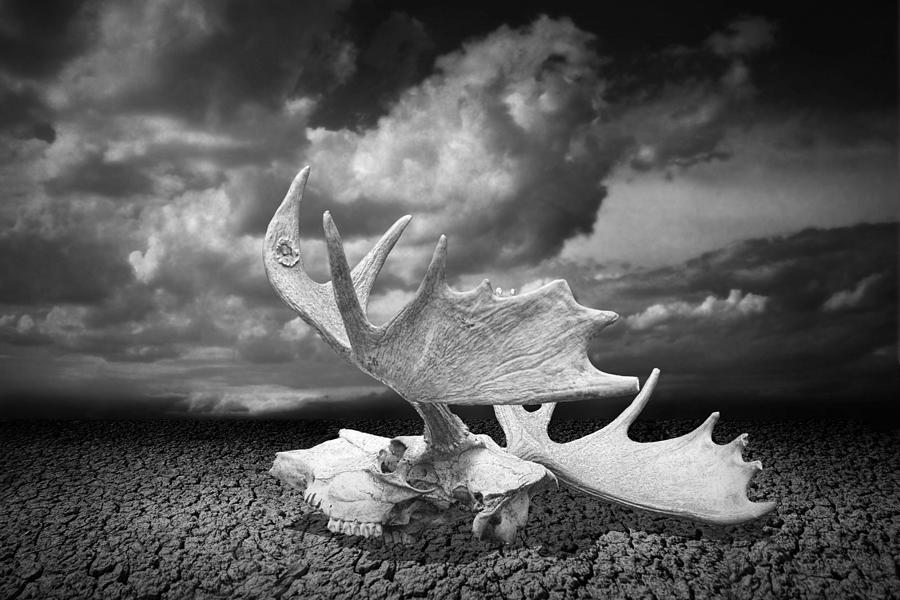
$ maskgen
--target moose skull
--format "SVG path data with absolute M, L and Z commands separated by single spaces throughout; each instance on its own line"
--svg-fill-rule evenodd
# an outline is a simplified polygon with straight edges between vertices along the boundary
M 306 503 L 323 511 L 329 519 L 328 528 L 333 532 L 370 537 L 382 536 L 390 541 L 408 541 L 429 527 L 473 515 L 473 532 L 476 537 L 511 543 L 517 531 L 527 520 L 531 494 L 557 486 L 555 476 L 539 464 L 519 459 L 504 451 L 487 436 L 473 435 L 460 447 L 451 452 L 436 451 L 427 444 L 423 436 L 403 436 L 390 439 L 344 428 L 339 437 L 309 449 L 278 453 L 270 473 L 303 492 Z
M 473 514 L 474 536 L 510 543 L 527 519 L 531 495 L 557 485 L 557 480 L 597 497 L 661 513 L 682 516 L 711 523 L 730 524 L 758 517 L 773 509 L 774 503 L 752 503 L 745 494 L 750 479 L 762 468 L 760 462 L 743 462 L 746 433 L 723 447 L 710 439 L 717 412 L 696 430 L 675 439 L 640 444 L 629 439 L 628 428 L 649 399 L 660 373 L 655 369 L 630 406 L 606 428 L 563 445 L 551 441 L 545 431 L 556 402 L 616 397 L 639 391 L 637 378 L 607 374 L 593 367 L 586 356 L 586 342 L 619 317 L 615 314 L 578 305 L 565 281 L 557 280 L 529 293 L 505 296 L 495 293 L 487 280 L 467 293 L 454 290 L 445 283 L 446 238 L 441 236 L 423 281 L 411 302 L 384 326 L 370 324 L 364 311 L 374 280 L 411 217 L 400 218 L 351 272 L 337 228 L 326 211 L 323 220 L 333 282 L 314 283 L 304 271 L 299 242 L 299 206 L 309 174 L 309 166 L 298 174 L 268 227 L 263 254 L 267 275 L 275 290 L 343 359 L 397 391 L 424 418 L 424 435 L 388 438 L 342 429 L 339 438 L 308 449 L 278 453 L 270 473 L 303 492 L 305 500 L 328 515 L 330 531 L 406 542 L 428 527 Z M 455 404 L 492 405 L 509 442 L 506 449 L 500 447 L 487 436 L 472 434 L 448 406 Z M 541 410 L 530 413 L 515 405 L 542 404 Z

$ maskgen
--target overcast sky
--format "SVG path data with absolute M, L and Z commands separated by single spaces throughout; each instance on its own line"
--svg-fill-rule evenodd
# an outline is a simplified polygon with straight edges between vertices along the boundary
M 825 12 L 815 3 L 525 2 L 514 12 L 485 3 L 179 1 L 41 2 L 0 1 L 0 396 L 8 414 L 171 414 L 272 415 L 392 401 L 378 384 L 345 364 L 280 302 L 265 278 L 261 257 L 264 229 L 298 169 L 313 165 L 304 208 L 307 271 L 322 282 L 328 270 L 319 216 L 331 209 L 353 262 L 397 217 L 410 213 L 414 219 L 387 264 L 370 302 L 371 320 L 382 323 L 410 300 L 440 234 L 448 234 L 450 284 L 464 290 L 487 276 L 498 287 L 528 290 L 554 278 L 567 278 L 582 304 L 618 312 L 623 317 L 589 348 L 600 369 L 644 378 L 654 366 L 662 369 L 661 397 L 687 406 L 754 402 L 761 414 L 786 400 L 836 401 L 850 407 L 900 392 L 897 361 L 898 155 L 896 6 Z

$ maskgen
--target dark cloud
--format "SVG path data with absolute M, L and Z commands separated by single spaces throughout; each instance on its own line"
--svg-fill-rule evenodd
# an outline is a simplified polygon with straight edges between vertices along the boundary
M 761 17 L 744 16 L 730 23 L 724 31 L 715 33 L 707 39 L 707 44 L 715 54 L 726 57 L 751 55 L 772 47 L 775 42 L 775 25 L 770 21 Z
M 24 419 L 81 420 L 88 419 L 111 420 L 120 419 L 127 420 L 184 418 L 188 416 L 186 399 L 183 395 L 175 394 L 167 396 L 147 397 L 134 392 L 111 386 L 103 390 L 91 389 L 82 394 L 74 393 L 70 390 L 56 390 L 44 393 L 36 393 L 30 388 L 19 390 L 6 390 L 0 397 L 0 404 L 5 419 L 15 420 Z M 191 414 L 189 418 L 197 418 L 196 414 Z
M 881 111 L 869 111 L 847 114 L 840 114 L 825 110 L 814 110 L 795 115 L 781 125 L 779 134 L 772 142 L 778 148 L 797 151 L 811 151 L 831 145 L 842 148 L 851 147 L 859 148 L 874 143 L 882 143 L 896 148 L 896 133 L 899 123 L 897 110 Z
M 48 238 L 33 233 L 10 231 L 0 235 L 0 274 L 0 302 L 15 304 L 32 304 L 62 302 L 92 304 L 100 302 L 133 278 L 131 269 L 113 244 L 80 239 L 75 236 Z
M 0 5 L 0 69 L 25 78 L 43 78 L 56 73 L 70 59 L 84 49 L 88 41 L 85 32 L 82 11 L 87 2 L 80 0 L 49 0 L 38 2 L 26 0 L 4 0 Z
M 122 198 L 150 193 L 153 189 L 153 179 L 135 165 L 123 162 L 110 162 L 98 155 L 89 155 L 69 169 L 65 173 L 47 180 L 45 187 L 51 194 L 62 195 L 83 193 L 92 194 L 113 198 Z
M 393 12 L 377 27 L 371 39 L 362 51 L 360 57 L 360 63 L 388 76 L 388 86 L 397 89 L 409 86 L 421 71 L 423 66 L 420 62 L 424 53 L 431 48 L 430 38 L 421 22 L 401 12 Z
M 39 92 L 38 82 L 57 74 L 67 62 L 88 47 L 82 15 L 84 2 L 76 0 L 66 1 L 30 2 L 26 0 L 4 0 L 0 5 L 0 132 L 7 132 L 17 139 L 36 138 L 52 144 L 57 135 L 53 125 L 53 112 Z
M 774 8 L 768 11 L 777 22 L 777 52 L 760 64 L 756 74 L 762 100 L 777 106 L 797 110 L 810 106 L 837 115 L 887 109 L 896 113 L 898 91 L 897 14 L 897 6 L 888 4 L 845 11 L 811 11 L 801 2 L 782 11 Z
M 176 7 L 138 2 L 107 5 L 96 20 L 94 34 L 100 41 L 94 52 L 83 57 L 83 63 L 74 65 L 71 77 L 80 86 L 79 78 L 95 77 L 90 70 L 101 69 L 97 90 L 83 87 L 73 99 L 93 96 L 94 104 L 132 112 L 162 112 L 196 122 L 212 123 L 234 118 L 237 113 L 254 105 L 276 110 L 297 93 L 312 95 L 324 93 L 351 74 L 354 68 L 354 48 L 338 35 L 338 16 L 345 3 L 277 1 L 267 3 L 264 11 L 251 1 L 234 0 L 220 3 L 187 3 Z
M 419 82 L 429 73 L 434 56 L 434 47 L 428 32 L 421 22 L 401 12 L 394 12 L 374 26 L 361 24 L 358 13 L 361 9 L 357 6 L 350 10 L 350 22 L 363 31 L 353 37 L 358 40 L 359 50 L 356 63 L 357 68 L 352 78 L 335 89 L 328 99 L 312 116 L 311 125 L 334 129 L 350 126 L 354 129 L 373 126 L 378 118 L 386 112 L 402 91 Z
M 144 98 L 151 99 L 152 104 L 164 103 L 163 108 L 203 118 L 211 108 L 225 118 L 249 100 L 275 109 L 295 92 L 313 94 L 325 91 L 344 75 L 332 70 L 342 47 L 317 31 L 320 26 L 327 32 L 328 20 L 315 18 L 322 12 L 311 3 L 282 2 L 274 6 L 268 6 L 265 15 L 246 2 L 233 4 L 224 11 L 222 29 L 214 34 L 204 43 L 183 53 L 171 54 L 161 66 L 162 76 L 159 85 L 172 91 L 164 95 L 135 96 L 130 99 L 138 108 L 146 109 Z M 298 88 L 298 81 L 310 82 L 308 86 Z M 303 23 L 303 32 L 298 35 L 297 25 Z M 348 58 L 348 70 L 353 62 Z
M 722 143 L 732 129 L 744 127 L 759 115 L 752 102 L 755 91 L 748 67 L 740 62 L 724 65 L 708 64 L 708 57 L 701 54 L 699 60 L 703 65 L 701 69 L 706 75 L 701 78 L 685 75 L 672 68 L 668 57 L 654 59 L 659 69 L 665 73 L 666 80 L 658 85 L 649 84 L 643 79 L 635 79 L 636 85 L 614 83 L 610 95 L 616 102 L 609 104 L 607 119 L 598 129 L 599 136 L 621 140 L 624 156 L 633 168 L 640 171 L 688 168 L 699 163 L 729 159 L 733 151 Z
M 297 359 L 297 354 L 289 341 L 274 336 L 261 336 L 247 338 L 238 341 L 236 348 L 242 358 L 252 363 L 287 363 Z
M 24 139 L 35 138 L 52 144 L 56 137 L 56 133 L 51 123 L 51 119 L 48 109 L 32 87 L 24 86 L 17 90 L 5 89 L 0 85 L 0 131 L 6 131 L 15 138 Z
M 749 240 L 674 267 L 631 274 L 600 282 L 584 295 L 591 305 L 618 310 L 624 319 L 596 341 L 594 358 L 606 369 L 630 372 L 651 365 L 676 374 L 768 375 L 776 389 L 786 390 L 793 378 L 840 369 L 848 377 L 867 369 L 886 376 L 896 368 L 895 360 L 885 362 L 884 357 L 897 355 L 897 224 L 879 224 L 825 230 L 811 229 L 783 237 Z

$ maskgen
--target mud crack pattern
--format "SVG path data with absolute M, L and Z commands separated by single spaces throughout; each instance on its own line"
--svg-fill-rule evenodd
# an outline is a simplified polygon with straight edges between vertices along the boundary
M 416 422 L 171 422 L 0 423 L 0 599 L 7 598 L 555 598 L 614 597 L 655 598 L 883 598 L 900 597 L 900 489 L 900 432 L 836 422 L 721 423 L 714 437 L 721 444 L 745 430 L 751 432 L 747 460 L 761 459 L 766 468 L 751 485 L 750 498 L 778 500 L 777 511 L 755 523 L 725 528 L 707 527 L 613 505 L 570 491 L 545 492 L 534 499 L 527 527 L 513 546 L 501 547 L 473 540 L 467 524 L 435 530 L 408 547 L 334 535 L 327 530 L 325 519 L 303 503 L 302 496 L 266 474 L 276 451 L 307 447 L 334 437 L 342 426 L 382 435 L 419 434 Z M 641 442 L 689 432 L 696 422 L 637 423 L 631 432 Z M 600 422 L 555 423 L 550 433 L 561 442 L 598 428 Z M 473 431 L 504 439 L 495 422 L 474 422 Z

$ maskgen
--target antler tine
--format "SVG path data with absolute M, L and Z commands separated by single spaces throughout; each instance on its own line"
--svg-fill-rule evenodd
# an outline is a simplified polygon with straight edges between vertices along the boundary
M 418 290 L 417 291 L 417 296 L 423 296 L 428 294 L 445 281 L 447 246 L 448 244 L 446 236 L 442 234 L 437 243 L 431 260 Z
M 445 235 L 441 235 L 437 243 L 424 276 L 412 300 L 382 327 L 386 334 L 400 323 L 409 314 L 415 315 L 431 300 L 441 284 L 445 282 L 447 247 L 447 239 Z
M 264 262 L 270 277 L 279 273 L 276 265 L 289 268 L 300 265 L 293 277 L 304 282 L 311 281 L 303 268 L 303 261 L 300 253 L 299 240 L 300 231 L 299 208 L 310 173 L 310 167 L 306 166 L 296 175 L 284 199 L 276 211 L 268 226 L 264 248 Z M 276 291 L 282 293 L 282 289 L 276 284 Z
M 326 211 L 323 215 L 323 228 L 325 233 L 335 301 L 343 321 L 354 354 L 359 354 L 368 344 L 368 339 L 375 329 L 369 321 L 362 308 L 356 291 L 353 284 L 348 264 L 339 232 L 331 216 L 330 212 Z
M 594 440 L 602 440 L 614 432 L 618 435 L 627 437 L 630 426 L 638 417 L 650 399 L 659 379 L 660 373 L 659 368 L 654 368 L 638 394 L 626 408 L 612 421 L 601 429 L 583 437 L 579 441 L 584 445 L 588 445 Z M 704 431 L 710 419 L 708 419 L 702 426 L 697 428 L 692 434 Z M 541 433 L 546 431 L 549 419 L 543 420 Z M 719 413 L 714 413 L 716 420 Z
M 624 428 L 626 431 L 638 416 L 649 401 L 658 381 L 660 374 L 660 370 L 655 367 L 638 394 L 627 408 L 604 429 Z
M 389 254 L 412 218 L 410 215 L 406 215 L 395 222 L 366 255 L 354 268 L 351 274 L 353 284 L 362 307 L 367 306 L 368 299 L 373 285 Z
M 414 313 L 431 299 L 435 291 L 445 280 L 447 245 L 447 239 L 445 235 L 440 236 L 425 274 L 413 299 L 385 325 L 378 327 L 372 325 L 361 306 L 361 301 L 348 275 L 349 269 L 339 232 L 330 212 L 326 211 L 323 216 L 323 225 L 327 244 L 336 304 L 341 315 L 356 358 L 362 358 L 373 336 L 379 337 L 386 334 L 396 323 L 401 322 L 407 313 Z
M 300 244 L 300 222 L 299 209 L 310 172 L 308 165 L 296 175 L 287 194 L 270 222 L 266 235 L 264 247 L 264 263 L 269 280 L 283 300 L 322 335 L 324 339 L 344 357 L 349 357 L 350 347 L 341 318 L 336 305 L 330 283 L 318 283 L 312 280 L 304 270 Z M 365 308 L 373 284 L 388 255 L 412 218 L 408 215 L 397 220 L 355 267 L 350 276 L 353 287 L 361 305 Z

